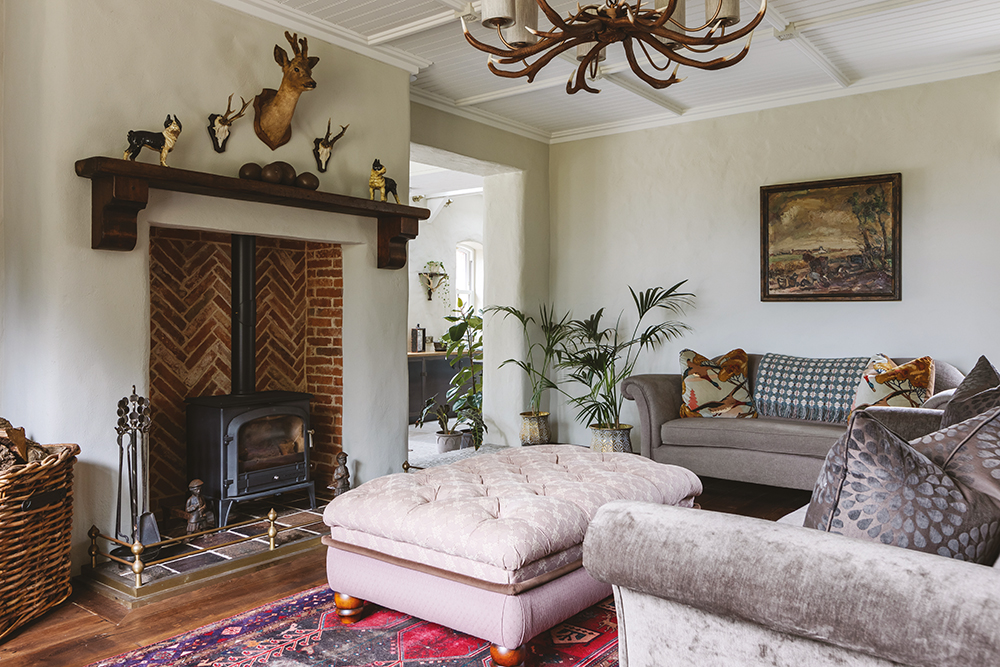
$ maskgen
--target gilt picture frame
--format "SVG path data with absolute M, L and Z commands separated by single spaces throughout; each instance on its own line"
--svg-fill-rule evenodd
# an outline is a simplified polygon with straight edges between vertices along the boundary
M 900 301 L 901 295 L 901 173 L 865 176 L 765 186 L 760 187 L 761 217 L 761 301 Z

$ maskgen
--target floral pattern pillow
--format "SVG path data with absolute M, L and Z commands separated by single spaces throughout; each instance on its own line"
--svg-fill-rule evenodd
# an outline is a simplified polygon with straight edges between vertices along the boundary
M 744 349 L 735 349 L 712 360 L 692 350 L 687 349 L 680 352 L 682 403 L 680 409 L 680 417 L 757 418 L 748 386 L 747 373 L 748 359 Z
M 920 407 L 934 392 L 935 369 L 933 359 L 927 356 L 919 358 L 898 366 L 884 354 L 876 354 L 870 360 L 857 387 L 852 410 L 856 410 L 871 406 Z

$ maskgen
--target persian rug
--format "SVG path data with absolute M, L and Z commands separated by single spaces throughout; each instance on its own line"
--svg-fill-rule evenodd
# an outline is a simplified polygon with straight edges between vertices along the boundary
M 309 590 L 146 647 L 94 663 L 89 667 L 247 667 L 256 666 L 279 667 L 319 666 L 334 667 L 491 667 L 487 642 L 411 616 L 372 605 L 361 620 L 352 625 L 342 625 L 336 612 L 333 592 L 326 586 Z M 613 599 L 607 599 L 533 639 L 529 644 L 529 664 L 539 667 L 618 667 L 617 622 Z

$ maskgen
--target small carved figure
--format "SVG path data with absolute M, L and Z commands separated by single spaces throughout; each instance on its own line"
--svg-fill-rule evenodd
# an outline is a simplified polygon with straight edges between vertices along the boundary
M 144 146 L 160 153 L 160 166 L 166 166 L 166 155 L 171 152 L 182 129 L 181 123 L 177 117 L 168 115 L 164 123 L 164 130 L 161 132 L 129 130 L 127 137 L 129 146 L 124 153 L 123 158 L 134 161 Z
M 346 464 L 348 457 L 346 453 L 340 452 L 337 456 L 337 460 L 338 464 L 334 472 L 333 477 L 334 483 L 327 488 L 333 490 L 333 496 L 337 497 L 350 490 L 350 474 Z
M 333 144 L 344 135 L 349 125 L 341 126 L 342 130 L 337 136 L 331 138 L 331 128 L 332 118 L 328 121 L 328 125 L 325 137 L 318 137 L 314 139 L 314 148 L 313 152 L 316 162 L 318 170 L 322 173 L 326 172 L 329 159 L 332 153 Z
M 299 96 L 303 92 L 315 89 L 317 84 L 311 75 L 312 69 L 318 63 L 319 57 L 308 57 L 308 44 L 306 38 L 298 39 L 297 34 L 291 34 L 286 31 L 285 36 L 292 48 L 294 58 L 289 59 L 288 55 L 278 44 L 274 48 L 274 57 L 284 73 L 278 90 L 265 88 L 255 98 L 253 103 L 255 111 L 254 124 L 256 134 L 272 151 L 291 139 L 291 122 Z
M 208 508 L 206 501 L 202 498 L 201 493 L 203 482 L 199 479 L 194 479 L 189 485 L 189 489 L 191 494 L 186 503 L 185 509 L 188 514 L 188 519 L 186 531 L 189 534 L 206 530 L 215 526 L 215 519 L 214 512 Z
M 234 111 L 231 107 L 233 93 L 229 97 L 225 114 L 211 114 L 208 118 L 209 123 L 208 127 L 208 131 L 212 140 L 214 150 L 219 153 L 225 152 L 229 137 L 232 123 L 243 116 L 252 101 L 246 101 L 241 97 L 242 106 L 239 112 L 235 115 L 230 116 Z
M 375 190 L 380 191 L 381 197 L 380 201 L 385 202 L 387 193 L 391 193 L 395 199 L 396 203 L 399 204 L 399 198 L 396 190 L 397 186 L 396 182 L 392 179 L 384 176 L 386 169 L 376 157 L 373 163 L 369 181 L 370 199 L 375 200 Z

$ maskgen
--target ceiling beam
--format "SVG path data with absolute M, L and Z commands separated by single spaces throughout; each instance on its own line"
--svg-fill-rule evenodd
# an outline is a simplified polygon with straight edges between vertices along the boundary
M 805 55 L 825 73 L 842 87 L 847 88 L 854 82 L 848 77 L 797 28 L 796 24 L 788 22 L 771 1 L 765 15 L 765 20 L 773 26 L 773 35 L 779 41 L 790 41 Z M 889 0 L 893 2 L 913 2 L 917 0 Z
M 795 30 L 802 31 L 812 29 L 869 15 L 888 11 L 918 4 L 926 4 L 930 0 L 883 0 L 868 5 L 823 15 L 818 17 L 797 21 L 789 25 Z
M 665 109 L 678 116 L 683 115 L 685 108 L 667 99 L 656 93 L 653 89 L 635 82 L 618 73 L 605 74 L 601 77 L 599 72 L 599 77 L 632 94 L 647 100 Z

